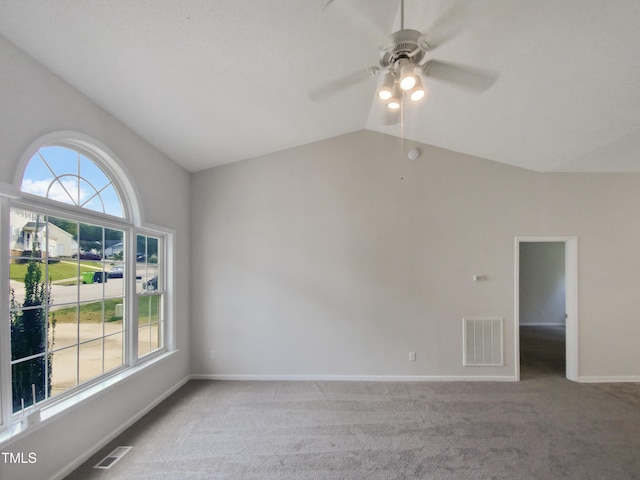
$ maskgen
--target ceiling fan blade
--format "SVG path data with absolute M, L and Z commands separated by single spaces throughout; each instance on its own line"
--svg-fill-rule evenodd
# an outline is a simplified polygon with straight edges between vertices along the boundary
M 488 69 L 451 62 L 446 62 L 438 60 L 429 60 L 421 66 L 422 70 L 426 76 L 451 83 L 461 87 L 479 92 L 485 91 L 493 85 L 499 76 L 498 72 Z
M 352 73 L 348 75 L 341 77 L 313 89 L 308 92 L 309 98 L 314 101 L 320 101 L 340 93 L 344 90 L 348 88 L 363 82 L 373 77 L 375 77 L 380 69 L 377 67 L 370 67 Z
M 445 43 L 457 34 L 463 26 L 462 22 L 464 15 L 474 0 L 469 0 L 456 3 L 453 5 L 434 21 L 427 31 L 424 32 L 420 38 L 420 46 L 425 50 L 432 50 Z

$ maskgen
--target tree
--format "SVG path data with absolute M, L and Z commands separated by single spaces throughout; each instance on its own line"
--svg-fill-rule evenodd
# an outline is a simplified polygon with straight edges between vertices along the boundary
M 33 356 L 34 358 L 15 364 L 12 369 L 13 412 L 21 409 L 23 399 L 25 407 L 34 403 L 33 390 L 35 385 L 35 402 L 40 401 L 50 396 L 51 392 L 52 364 L 53 354 L 47 353 L 53 348 L 55 325 L 55 315 L 48 310 L 51 303 L 51 286 L 43 279 L 42 270 L 39 263 L 40 253 L 37 249 L 37 240 L 38 224 L 36 224 L 36 237 L 24 279 L 25 289 L 25 297 L 21 306 L 15 301 L 15 291 L 11 289 L 10 305 L 11 309 L 11 348 L 12 360 L 18 360 Z M 48 336 L 48 328 L 52 329 Z

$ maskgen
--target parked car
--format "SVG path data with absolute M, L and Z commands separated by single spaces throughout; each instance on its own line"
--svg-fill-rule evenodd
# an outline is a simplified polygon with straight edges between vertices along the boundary
M 101 256 L 97 254 L 87 253 L 80 253 L 79 258 L 82 260 L 102 260 Z M 78 258 L 78 254 L 74 254 L 73 253 L 72 258 Z
M 110 278 L 123 278 L 124 271 L 124 267 L 121 265 L 115 265 L 108 274 L 109 279 Z

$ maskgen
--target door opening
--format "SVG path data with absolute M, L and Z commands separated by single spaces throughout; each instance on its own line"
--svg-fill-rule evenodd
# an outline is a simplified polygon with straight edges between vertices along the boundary
M 516 378 L 520 379 L 522 375 L 561 375 L 572 380 L 577 380 L 577 256 L 577 239 L 573 237 L 516 237 L 515 278 L 515 319 L 514 328 L 516 351 Z

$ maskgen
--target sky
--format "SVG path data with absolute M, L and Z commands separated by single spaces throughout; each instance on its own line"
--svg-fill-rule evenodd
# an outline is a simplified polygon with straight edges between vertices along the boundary
M 77 205 L 91 210 L 105 213 L 119 217 L 123 217 L 123 209 L 117 192 L 107 175 L 92 161 L 77 152 L 63 147 L 54 146 L 42 147 L 31 159 L 24 173 L 21 190 L 33 194 L 72 205 Z

